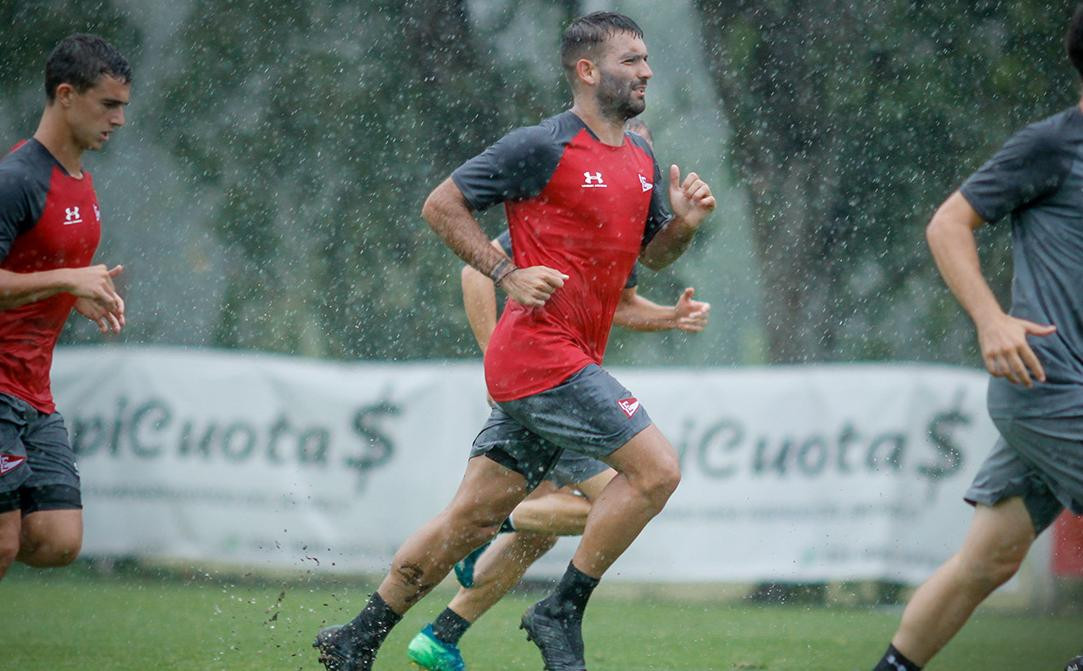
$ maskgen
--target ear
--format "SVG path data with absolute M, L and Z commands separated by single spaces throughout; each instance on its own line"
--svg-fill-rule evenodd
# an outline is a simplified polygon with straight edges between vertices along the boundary
M 71 99 L 75 92 L 74 87 L 68 83 L 61 83 L 56 86 L 53 100 L 66 107 L 71 104 Z
M 580 83 L 592 86 L 596 85 L 600 77 L 598 69 L 594 63 L 590 60 L 585 58 L 580 58 L 575 65 L 576 78 Z

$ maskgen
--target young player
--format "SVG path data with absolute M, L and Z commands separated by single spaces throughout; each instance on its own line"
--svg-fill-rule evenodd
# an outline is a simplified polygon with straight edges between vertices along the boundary
M 1015 573 L 1036 537 L 1067 507 L 1083 513 L 1083 291 L 1083 229 L 1080 225 L 1083 199 L 1083 109 L 1083 103 L 1022 129 L 940 206 L 927 229 L 927 239 L 941 275 L 975 324 L 983 359 L 991 376 L 988 398 L 989 412 L 1001 436 L 964 498 L 977 509 L 961 549 L 915 592 L 888 649 L 874 669 L 878 671 L 916 671 L 928 663 L 957 633 L 978 605 Z M 973 231 L 987 222 L 995 222 L 1011 214 L 1014 273 L 1011 310 L 1004 313 L 982 275 Z M 1067 55 L 1083 76 L 1083 10 L 1075 12 L 1067 37 Z
M 575 20 L 564 33 L 560 55 L 573 90 L 573 108 L 536 126 L 517 130 L 459 168 L 428 197 L 422 215 L 460 257 L 492 279 L 510 298 L 486 351 L 485 370 L 490 395 L 498 406 L 476 440 L 461 487 L 445 510 L 406 541 L 395 556 L 390 572 L 353 622 L 321 632 L 315 644 L 328 669 L 370 669 L 380 644 L 405 612 L 450 571 L 453 564 L 490 538 L 520 501 L 543 479 L 566 448 L 606 461 L 618 472 L 593 504 L 577 551 L 555 591 L 524 613 L 522 625 L 540 649 L 547 669 L 581 671 L 585 666 L 580 624 L 589 596 L 600 577 L 664 505 L 680 480 L 676 454 L 637 399 L 599 366 L 622 289 L 637 257 L 651 269 L 666 266 L 681 255 L 716 202 L 707 185 L 692 172 L 682 181 L 677 166 L 670 167 L 668 191 L 673 214 L 665 207 L 661 174 L 645 141 L 624 134 L 624 122 L 643 111 L 650 72 L 642 31 L 629 17 L 602 11 Z M 471 212 L 504 202 L 514 247 L 514 261 L 491 246 Z
M 63 566 L 75 559 L 82 543 L 82 512 L 79 475 L 63 419 L 54 407 L 49 376 L 54 345 L 72 308 L 95 322 L 102 332 L 119 332 L 125 324 L 124 303 L 112 282 L 122 267 L 89 266 L 100 239 L 100 214 L 91 176 L 81 165 L 84 151 L 100 149 L 125 121 L 124 110 L 129 100 L 131 69 L 119 51 L 97 36 L 76 34 L 62 40 L 48 57 L 45 70 L 46 106 L 34 136 L 0 160 L 0 448 L 0 578 L 15 559 L 35 567 Z

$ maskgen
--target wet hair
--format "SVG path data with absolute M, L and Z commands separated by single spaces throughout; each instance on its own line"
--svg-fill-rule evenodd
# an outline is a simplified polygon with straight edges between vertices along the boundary
M 1076 8 L 1065 36 L 1065 45 L 1068 57 L 1078 73 L 1083 79 L 1083 4 L 1079 4 Z
M 597 58 L 598 51 L 612 34 L 627 33 L 641 39 L 644 35 L 642 29 L 630 18 L 621 14 L 612 12 L 595 12 L 575 19 L 563 32 L 560 52 L 561 62 L 570 81 L 574 76 L 576 62 L 582 58 Z
M 81 93 L 94 86 L 104 74 L 130 84 L 133 72 L 128 62 L 117 49 L 100 37 L 89 34 L 73 34 L 63 39 L 53 50 L 47 59 L 45 71 L 45 92 L 50 103 L 55 99 L 56 89 L 62 83 L 70 84 L 75 90 Z

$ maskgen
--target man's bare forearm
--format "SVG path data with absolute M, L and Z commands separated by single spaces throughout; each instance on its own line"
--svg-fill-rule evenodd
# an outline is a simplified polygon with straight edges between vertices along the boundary
M 465 266 L 462 271 L 461 280 L 464 306 L 469 324 L 481 351 L 484 355 L 497 321 L 497 302 L 493 282 L 487 277 L 471 266 Z
M 493 247 L 470 210 L 462 193 L 449 177 L 431 193 L 423 207 L 422 216 L 453 252 L 468 264 L 491 279 L 497 280 L 515 267 L 504 254 Z
M 698 228 L 686 224 L 683 220 L 675 218 L 658 232 L 640 255 L 640 260 L 644 265 L 653 270 L 659 270 L 671 264 L 685 252 L 695 235 Z
M 1002 314 L 1003 310 L 982 274 L 975 236 L 973 230 L 983 223 L 962 195 L 957 192 L 944 203 L 934 216 L 926 230 L 926 236 L 930 249 L 940 273 L 948 286 L 966 312 L 976 324 L 989 317 Z
M 72 289 L 72 285 L 65 268 L 56 270 L 27 273 L 17 273 L 0 269 L 0 310 L 10 309 L 41 300 Z
M 624 328 L 637 331 L 646 332 L 669 330 L 676 327 L 677 313 L 675 306 L 663 306 L 655 303 L 635 293 L 633 296 L 624 298 L 619 303 L 614 316 L 614 323 Z

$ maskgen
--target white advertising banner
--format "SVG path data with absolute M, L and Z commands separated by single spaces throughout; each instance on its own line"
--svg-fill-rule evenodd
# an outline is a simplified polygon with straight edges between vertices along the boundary
M 55 394 L 80 459 L 86 520 L 85 554 L 166 558 L 312 570 L 383 571 L 401 540 L 442 508 L 457 487 L 471 441 L 488 415 L 479 363 L 345 364 L 248 353 L 128 347 L 60 349 L 53 372 Z M 663 581 L 809 581 L 851 579 L 922 580 L 957 547 L 971 516 L 960 498 L 997 435 L 984 409 L 986 375 L 968 368 L 899 364 L 726 369 L 614 369 L 614 374 L 634 393 L 679 452 L 684 479 L 668 505 L 613 568 L 610 577 Z M 540 573 L 559 573 L 568 560 L 569 538 L 537 566 Z

